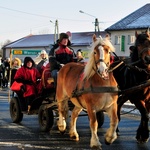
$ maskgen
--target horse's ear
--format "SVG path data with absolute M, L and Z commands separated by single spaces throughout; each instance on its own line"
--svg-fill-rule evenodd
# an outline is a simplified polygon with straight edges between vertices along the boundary
M 110 38 L 109 34 L 106 34 L 105 38 L 106 37 L 109 41 L 110 39 Z
M 136 30 L 135 32 L 135 36 L 137 39 L 138 34 Z
M 96 35 L 94 33 L 92 38 L 93 40 L 94 43 L 97 39 L 96 38 Z
M 150 36 L 149 28 L 144 32 L 146 33 L 149 38 Z

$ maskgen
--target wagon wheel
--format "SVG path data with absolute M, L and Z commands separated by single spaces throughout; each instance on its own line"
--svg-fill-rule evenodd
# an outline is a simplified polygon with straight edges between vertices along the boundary
M 45 109 L 44 105 L 41 105 L 39 109 L 38 118 L 41 131 L 45 132 L 49 131 L 52 127 L 54 122 L 54 117 L 53 112 L 51 108 L 47 108 Z
M 100 111 L 96 113 L 97 120 L 98 124 L 98 128 L 99 128 L 103 125 L 104 121 L 104 112 L 102 111 Z
M 23 117 L 23 113 L 21 113 L 21 108 L 20 110 L 19 104 L 17 98 L 13 97 L 10 102 L 10 115 L 13 122 L 14 123 L 20 123 L 22 121 Z

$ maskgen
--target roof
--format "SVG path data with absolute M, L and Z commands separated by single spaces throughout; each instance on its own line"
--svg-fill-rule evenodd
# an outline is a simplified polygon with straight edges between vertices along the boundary
M 37 47 L 35 48 L 42 47 L 48 47 L 53 44 L 54 44 L 54 34 L 45 34 L 41 35 L 30 35 L 17 40 L 18 41 L 15 41 L 4 46 L 3 49 L 10 48 L 33 48 Z M 73 47 L 74 46 L 80 46 L 89 45 L 92 41 L 92 37 L 95 32 L 79 32 L 75 33 L 72 33 L 71 42 Z M 106 33 L 107 32 L 103 31 L 101 32 L 100 33 L 100 34 L 102 37 L 106 35 Z
M 107 28 L 105 31 L 110 31 L 114 30 L 112 31 L 119 30 L 126 30 L 141 29 L 146 29 L 150 27 L 150 3 L 148 4 L 147 4 L 135 11 L 129 15 L 122 19 L 116 23 Z

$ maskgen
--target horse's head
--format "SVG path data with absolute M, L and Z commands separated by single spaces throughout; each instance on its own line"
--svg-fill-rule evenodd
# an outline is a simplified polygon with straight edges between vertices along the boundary
M 139 34 L 136 33 L 136 37 L 135 46 L 137 50 L 138 54 L 138 56 L 142 61 L 145 66 L 147 66 L 148 70 L 150 70 L 150 36 L 149 32 L 146 31 L 145 33 Z
M 110 65 L 110 52 L 114 51 L 114 48 L 110 41 L 108 34 L 105 38 L 99 37 L 100 38 L 96 38 L 96 35 L 93 35 L 93 52 L 95 64 L 95 68 L 98 73 L 103 77 L 101 78 L 108 79 L 108 69 Z

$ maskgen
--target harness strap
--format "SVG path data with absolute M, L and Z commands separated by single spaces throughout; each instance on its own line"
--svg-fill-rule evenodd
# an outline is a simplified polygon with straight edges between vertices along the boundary
M 132 93 L 137 92 L 141 90 L 142 90 L 142 89 L 147 87 L 150 86 L 150 79 L 148 80 L 147 80 L 144 82 L 143 82 L 139 85 L 126 89 L 121 91 L 123 95 L 130 94 L 134 94 Z
M 80 96 L 71 96 L 74 95 L 76 92 L 77 94 L 78 89 L 77 89 L 80 78 L 79 78 L 82 73 L 83 73 L 84 67 L 79 74 L 78 76 L 78 80 L 77 81 L 75 91 L 74 89 L 70 98 L 72 97 L 76 97 L 77 100 L 80 106 L 85 110 L 85 109 L 80 102 L 79 97 Z M 81 90 L 84 90 L 84 83 L 83 85 Z M 83 81 L 85 84 L 85 79 Z
M 89 88 L 86 88 L 78 90 L 72 92 L 72 97 L 77 97 L 83 95 L 81 94 L 92 93 L 117 93 L 122 92 L 116 87 L 94 87 L 90 86 Z

